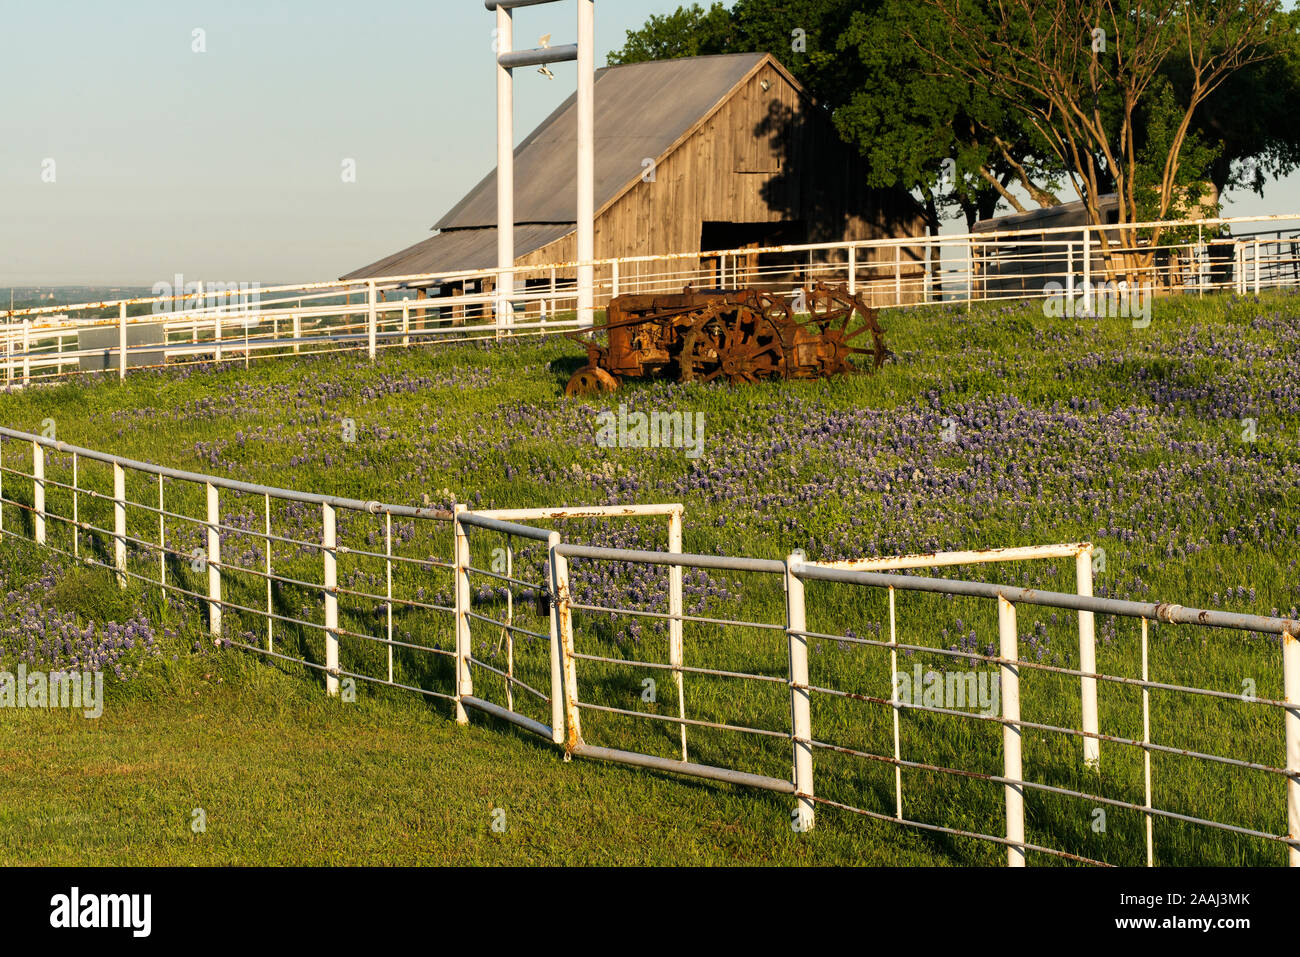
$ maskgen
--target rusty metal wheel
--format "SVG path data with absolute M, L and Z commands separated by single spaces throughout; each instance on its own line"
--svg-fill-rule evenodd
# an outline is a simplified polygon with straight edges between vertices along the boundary
M 867 305 L 859 295 L 850 295 L 844 287 L 832 289 L 818 282 L 808 293 L 808 300 L 811 317 L 806 323 L 818 329 L 822 340 L 818 353 L 823 376 L 861 371 L 849 362 L 852 355 L 871 356 L 871 369 L 878 369 L 883 363 L 888 353 L 884 340 L 884 332 L 876 317 L 876 311 Z
M 690 337 L 692 372 L 697 373 L 700 381 L 708 382 L 724 376 L 730 384 L 749 383 L 782 375 L 785 359 L 785 350 L 776 325 L 760 311 L 743 305 L 715 304 L 707 318 L 696 324 Z
M 565 386 L 565 396 L 583 396 L 615 391 L 619 385 L 619 380 L 606 370 L 595 366 L 584 366 L 576 371 Z

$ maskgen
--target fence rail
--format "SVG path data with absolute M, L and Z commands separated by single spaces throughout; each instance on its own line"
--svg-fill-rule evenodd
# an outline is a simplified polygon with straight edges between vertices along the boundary
M 802 832 L 815 826 L 819 807 L 1005 848 L 1008 866 L 1023 866 L 1032 853 L 1081 863 L 1106 863 L 1097 856 L 1059 847 L 1029 826 L 1026 806 L 1053 797 L 1142 815 L 1146 865 L 1156 864 L 1156 822 L 1199 827 L 1286 850 L 1291 866 L 1300 861 L 1300 620 L 1092 596 L 1091 545 L 1083 543 L 817 563 L 796 552 L 781 559 L 683 553 L 683 506 L 675 504 L 472 511 L 463 506 L 422 508 L 288 490 L 148 464 L 10 429 L 0 429 L 0 545 L 23 540 L 140 583 L 203 614 L 214 641 L 319 671 L 331 696 L 347 681 L 371 682 L 447 701 L 460 724 L 475 710 L 512 723 L 577 755 L 772 791 L 793 797 L 792 826 Z M 1281 694 L 1273 699 L 1151 678 L 1148 653 L 1154 624 L 1277 635 Z M 1156 803 L 1152 755 L 1284 782 L 1285 800 L 1255 821 L 1225 820 Z M 1238 754 L 1175 746 L 1152 738 L 1152 692 L 1200 704 L 1237 704 L 1276 716 L 1277 747 L 1224 734 Z M 900 628 L 923 634 L 928 624 L 899 617 L 900 598 L 928 595 L 970 601 L 997 614 L 997 648 L 945 648 L 900 636 Z M 983 666 L 1000 690 L 997 706 L 983 711 L 905 694 L 900 652 Z M 904 775 L 980 782 L 1001 789 L 1003 811 L 978 830 L 907 812 Z M 1076 593 L 897 572 L 903 570 L 1073 558 Z M 1022 656 L 1017 613 L 1036 608 L 1060 609 L 1077 616 L 1078 668 Z M 546 523 L 605 519 L 662 522 L 668 523 L 664 549 L 613 548 L 570 540 Z M 1141 674 L 1112 674 L 1095 666 L 1093 615 L 1131 620 L 1140 628 Z M 746 615 L 729 615 L 684 602 L 684 575 L 747 575 L 756 586 Z M 941 722 L 945 736 L 971 735 L 966 767 L 906 754 L 898 730 L 902 718 Z M 1074 683 L 1079 718 L 1042 712 L 1044 698 L 1024 698 L 1021 691 L 1055 676 Z M 627 672 L 671 676 L 664 707 L 628 706 Z M 829 644 L 889 654 L 888 668 L 823 665 L 813 649 Z M 1113 701 L 1127 688 L 1141 694 L 1141 732 L 1131 732 L 1097 707 L 1099 689 Z M 1127 794 L 1122 777 L 1098 775 L 1102 741 L 1116 760 L 1141 755 L 1142 799 Z M 887 608 L 888 637 L 869 638 L 843 626 L 874 602 Z M 1025 735 L 1058 735 L 1075 745 L 1054 764 L 1026 754 Z M 890 808 L 869 807 L 864 776 L 872 766 L 891 770 Z M 664 644 L 629 642 L 623 620 L 661 625 Z M 881 714 L 892 724 L 892 748 L 862 740 Z M 639 587 L 599 590 L 620 569 Z M 1000 731 L 1000 743 L 976 743 L 983 728 Z M 834 785 L 832 796 L 815 788 L 814 773 Z M 850 589 L 839 603 L 822 591 Z M 827 763 L 853 761 L 845 774 Z M 665 579 L 635 578 L 637 568 Z M 1060 775 L 1082 769 L 1078 783 Z
M 1089 314 L 1128 307 L 1128 301 L 1148 295 L 1204 294 L 1215 290 L 1254 295 L 1264 290 L 1300 288 L 1300 214 L 1105 226 L 1075 226 L 626 257 L 593 261 L 595 303 L 602 306 L 619 294 L 680 292 L 686 285 L 702 288 L 752 286 L 783 294 L 816 282 L 843 284 L 879 309 L 928 304 L 1041 299 L 1059 309 Z M 381 350 L 427 344 L 544 335 L 578 328 L 577 262 L 517 267 L 515 289 L 496 290 L 496 269 L 251 288 L 232 283 L 184 283 L 166 295 L 0 311 L 0 348 L 7 387 L 22 387 L 38 381 L 105 371 L 124 379 L 131 369 L 319 354 L 326 351 L 365 352 L 372 361 Z M 1157 227 L 1171 239 L 1151 248 L 1144 237 Z

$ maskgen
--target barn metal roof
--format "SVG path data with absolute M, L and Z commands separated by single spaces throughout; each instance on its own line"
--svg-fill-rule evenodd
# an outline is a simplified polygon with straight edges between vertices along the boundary
M 492 267 L 497 263 L 496 227 L 488 228 L 458 229 L 440 233 L 342 277 L 346 280 L 382 276 L 397 276 L 436 273 L 450 274 Z M 562 224 L 517 226 L 515 232 L 516 256 L 526 255 L 573 231 L 574 224 Z
M 1032 209 L 1022 213 L 1009 214 L 977 221 L 972 228 L 972 232 L 977 233 L 1031 229 L 1038 227 L 1049 228 L 1086 225 L 1089 221 L 1087 207 L 1081 200 L 1052 206 Z M 1118 209 L 1118 196 L 1112 193 L 1099 196 L 1098 206 L 1104 214 Z
M 595 83 L 595 200 L 598 211 L 644 173 L 643 159 L 659 157 L 734 89 L 737 84 L 768 55 L 761 52 L 685 58 L 608 67 L 597 71 Z M 515 149 L 515 218 L 518 223 L 573 223 L 576 218 L 576 96 L 575 92 Z M 495 168 L 435 225 L 435 229 L 496 225 L 496 173 Z
M 655 61 L 604 68 L 596 72 L 594 112 L 595 130 L 595 204 L 598 212 L 644 174 L 643 160 L 660 158 L 716 107 L 769 55 L 762 53 L 740 53 Z M 576 92 L 543 121 L 515 150 L 515 256 L 523 256 L 573 231 L 576 219 Z M 495 168 L 432 227 L 443 232 L 341 277 L 345 279 L 481 269 L 496 266 L 496 172 Z

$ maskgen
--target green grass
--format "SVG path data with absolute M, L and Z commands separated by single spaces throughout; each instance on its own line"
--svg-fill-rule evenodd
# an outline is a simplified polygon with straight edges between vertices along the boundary
M 171 466 L 367 500 L 505 507 L 683 500 L 686 551 L 777 557 L 802 547 L 812 558 L 1086 540 L 1107 550 L 1098 594 L 1287 615 L 1296 603 L 1294 540 L 1299 526 L 1295 297 L 1161 301 L 1150 328 L 1134 331 L 1127 319 L 1047 320 L 1037 307 L 929 308 L 883 317 L 897 361 L 871 376 L 729 388 L 630 382 L 615 396 L 566 401 L 562 384 L 582 360 L 569 340 L 383 352 L 374 367 L 352 354 L 82 382 L 0 396 L 0 423 L 37 432 L 52 418 L 60 440 Z M 0 715 L 0 764 L 32 780 L 27 793 L 0 799 L 5 860 L 75 862 L 1000 863 L 1005 852 L 984 842 L 927 834 L 825 808 L 813 834 L 791 832 L 789 799 L 632 769 L 563 761 L 551 746 L 475 714 L 471 729 L 455 727 L 445 704 L 362 684 L 357 705 L 323 701 L 318 672 L 209 648 L 200 603 L 135 581 L 121 592 L 106 573 L 56 563 L 42 608 L 101 623 L 144 613 L 164 634 L 155 650 L 130 657 L 101 720 L 13 711 Z M 1277 641 L 1205 629 L 1152 627 L 1152 678 L 1239 693 L 1248 677 L 1263 698 L 1282 694 Z M 1155 805 L 1280 834 L 1287 827 L 1281 778 L 1155 754 Z M 1281 715 L 1262 707 L 1152 692 L 1154 741 L 1276 765 L 1282 760 Z M 1095 802 L 1029 792 L 1029 840 L 1121 864 L 1144 862 L 1142 814 L 1109 807 L 1105 833 L 1093 830 Z M 1142 760 L 1135 750 L 1105 742 L 1100 776 L 1081 769 L 1077 738 L 1026 732 L 1026 773 L 1037 781 L 1141 803 Z M 1000 728 L 988 721 L 905 714 L 901 750 L 908 760 L 1000 774 Z M 907 816 L 969 830 L 1000 831 L 1002 788 L 979 780 L 905 770 Z M 899 640 L 922 645 L 988 651 L 997 629 L 989 602 L 899 594 Z M 595 412 L 619 407 L 704 412 L 707 452 L 698 462 L 673 449 L 598 449 Z M 686 694 L 692 717 L 779 729 L 789 726 L 785 687 L 690 675 Z M 782 676 L 787 649 L 779 632 L 688 624 L 687 664 Z M 1279 845 L 1157 820 L 1158 863 L 1281 864 Z M 584 662 L 579 682 L 585 701 L 674 715 L 675 691 L 659 671 Z M 888 639 L 887 597 L 847 586 L 809 585 L 810 628 Z M 817 739 L 880 754 L 893 753 L 890 709 L 817 696 L 812 717 Z M 694 579 L 702 614 L 761 622 L 782 621 L 780 582 L 741 574 Z M 818 794 L 881 813 L 893 813 L 893 768 L 818 751 Z M 791 765 L 787 742 L 692 728 L 691 759 L 783 777 Z M 887 698 L 887 652 L 814 641 L 813 683 Z M 662 629 L 588 612 L 577 617 L 580 652 L 664 661 Z M 673 756 L 676 726 L 586 711 L 583 731 L 593 743 Z M 1077 667 L 1071 616 L 1021 606 L 1022 658 Z M 1078 727 L 1078 689 L 1073 679 L 1024 669 L 1022 712 L 1028 720 Z M 943 574 L 1072 591 L 1071 569 L 1066 562 L 946 570 Z M 1135 677 L 1140 664 L 1135 621 L 1098 618 L 1100 670 Z M 588 524 L 561 523 L 564 535 L 662 548 L 663 522 Z M 1101 719 L 1106 734 L 1141 737 L 1140 695 L 1134 689 L 1102 686 Z M 169 581 L 201 593 L 204 579 L 183 560 L 201 542 L 197 526 L 169 521 Z M 394 655 L 397 680 L 445 693 L 451 682 L 445 659 L 403 650 Z M 446 617 L 408 608 L 396 614 L 395 634 L 415 645 L 450 648 Z M 395 594 L 427 602 L 450 591 L 446 575 L 398 567 Z M 7 536 L 0 568 L 11 590 L 39 577 L 38 556 Z M 381 593 L 383 562 L 353 554 L 339 561 L 344 587 Z M 276 650 L 321 662 L 319 630 L 277 622 Z M 382 519 L 342 515 L 340 544 L 382 552 Z M 403 533 L 398 554 L 446 559 L 451 542 L 443 527 Z M 286 584 L 271 596 L 278 613 L 320 622 L 318 595 Z M 275 505 L 276 532 L 309 541 L 319 534 L 319 513 Z M 382 676 L 385 653 L 370 642 L 342 639 L 343 667 Z M 515 665 L 533 687 L 548 688 L 545 645 L 519 641 Z M 319 582 L 316 555 L 277 543 L 277 573 Z M 371 601 L 342 600 L 343 628 L 377 635 L 385 624 Z M 623 572 L 601 582 L 650 603 L 664 577 Z M 227 600 L 261 608 L 266 585 L 252 575 L 228 575 Z M 261 498 L 225 494 L 222 515 L 260 530 Z M 168 510 L 201 517 L 202 489 L 169 482 Z M 228 613 L 226 636 L 260 645 L 266 626 L 252 615 Z M 226 561 L 261 569 L 261 544 L 233 536 Z M 111 529 L 111 504 L 82 494 L 80 518 Z M 110 493 L 108 469 L 82 461 L 79 486 Z M 517 577 L 540 581 L 541 549 L 518 551 Z M 156 505 L 157 483 L 128 473 L 128 497 Z M 82 533 L 77 548 L 103 562 L 112 552 L 104 534 Z M 157 516 L 132 512 L 128 534 L 156 542 Z M 473 536 L 474 565 L 487 568 L 499 537 Z M 133 548 L 130 569 L 156 579 L 158 557 Z M 0 661 L 12 661 L 24 629 L 0 630 Z M 944 417 L 976 441 L 968 447 L 939 441 Z M 496 635 L 478 630 L 475 652 L 501 664 Z M 519 624 L 545 632 L 545 618 L 517 596 Z M 4 497 L 30 502 L 30 482 L 4 475 Z M 3 464 L 27 470 L 31 451 L 5 442 Z M 503 701 L 500 680 L 479 670 L 476 693 Z M 47 475 L 70 481 L 70 456 L 50 454 Z M 30 535 L 30 516 L 7 506 L 6 529 Z M 50 511 L 70 515 L 71 494 L 51 487 Z M 921 653 L 901 666 L 952 667 L 948 658 Z M 188 831 L 192 807 L 208 810 L 207 834 Z M 656 703 L 640 701 L 644 677 L 660 678 Z M 53 524 L 50 541 L 71 551 L 71 529 Z M 507 810 L 506 834 L 490 831 L 491 808 Z M 1241 441 L 1243 417 L 1256 419 L 1257 441 Z M 501 613 L 499 592 L 480 601 L 484 614 Z M 575 581 L 600 570 L 575 561 Z M 341 439 L 349 417 L 358 441 Z
M 790 830 L 787 803 L 773 796 L 583 761 L 563 762 L 561 753 L 508 726 L 479 718 L 467 729 L 413 700 L 372 700 L 364 690 L 355 705 L 325 700 L 313 686 L 241 655 L 221 654 L 205 660 L 156 665 L 130 688 L 117 687 L 97 721 L 66 712 L 10 712 L 0 724 L 0 774 L 17 783 L 0 803 L 0 859 L 4 864 L 127 865 L 550 864 L 704 864 L 935 863 L 934 853 L 912 837 L 889 841 L 842 829 L 798 836 Z M 504 812 L 504 833 L 491 829 L 497 808 Z M 205 812 L 206 830 L 195 831 L 195 808 Z

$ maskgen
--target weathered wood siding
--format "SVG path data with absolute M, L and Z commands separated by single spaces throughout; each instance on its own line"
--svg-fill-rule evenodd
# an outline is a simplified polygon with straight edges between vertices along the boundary
M 792 84 L 771 59 L 763 61 L 721 106 L 656 164 L 652 181 L 641 179 L 598 214 L 595 229 L 596 258 L 699 251 L 704 222 L 751 223 L 801 221 L 807 226 L 806 242 L 828 242 L 925 235 L 924 221 L 914 202 L 902 191 L 868 189 L 861 157 L 840 139 L 828 117 Z M 571 234 L 517 260 L 522 267 L 576 260 L 576 238 Z M 904 249 L 902 273 L 915 286 L 922 246 Z M 884 249 L 880 258 L 888 261 L 889 299 L 893 299 L 893 251 Z M 860 270 L 861 281 L 885 277 L 885 270 Z M 863 250 L 864 263 L 879 253 Z

